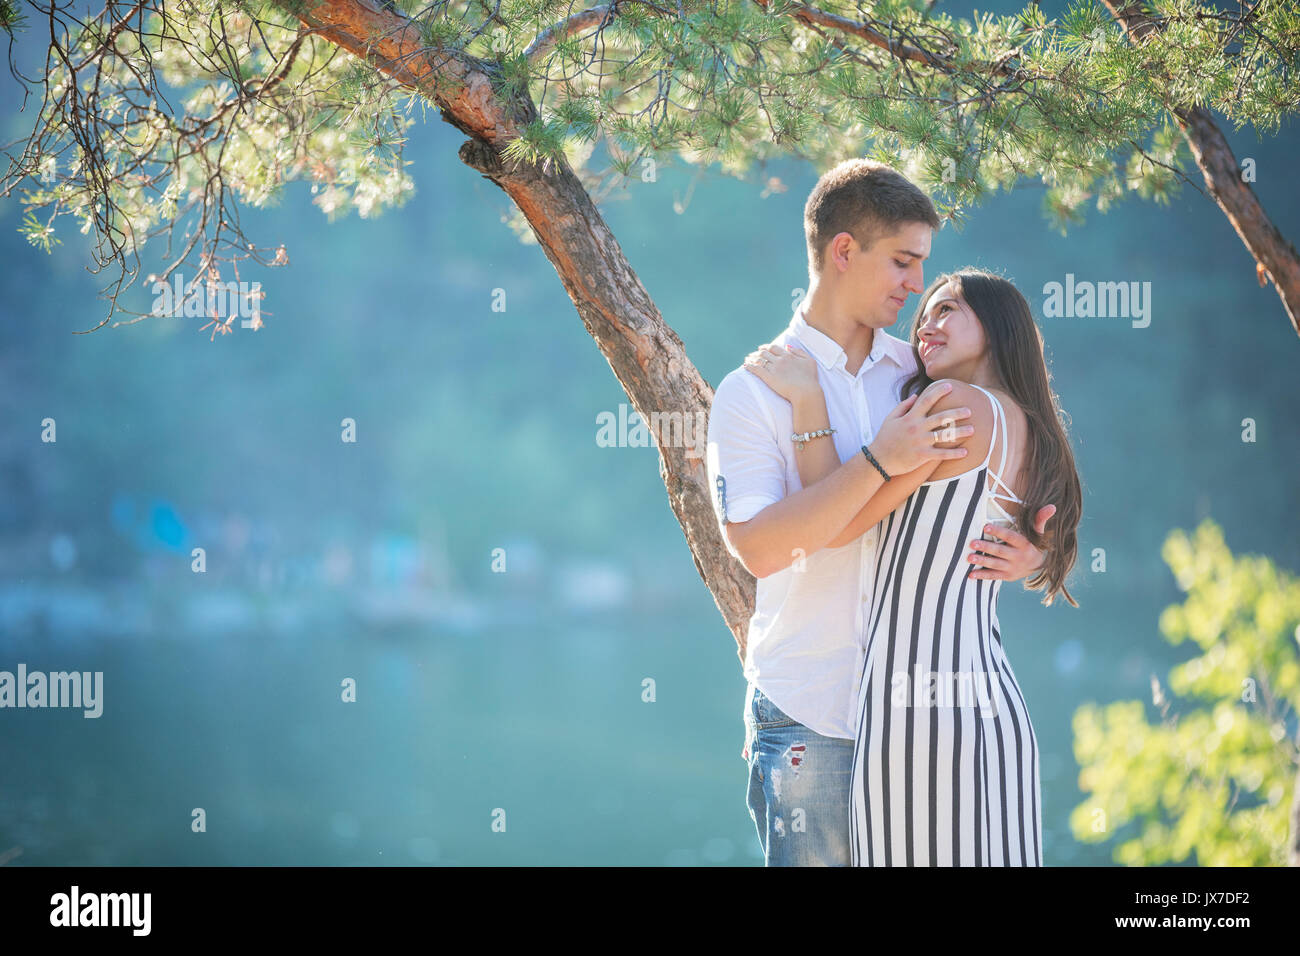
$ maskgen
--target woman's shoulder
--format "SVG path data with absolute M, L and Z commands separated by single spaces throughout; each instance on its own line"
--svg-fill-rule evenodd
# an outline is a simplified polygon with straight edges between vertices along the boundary
M 940 383 L 950 383 L 953 387 L 951 392 L 936 404 L 936 411 L 948 407 L 971 407 L 973 412 L 978 415 L 980 408 L 987 412 L 987 419 L 991 426 L 993 419 L 993 414 L 990 396 L 995 399 L 1007 415 L 1010 424 L 1025 421 L 1025 416 L 1023 410 L 1013 397 L 1005 389 L 988 386 L 980 386 L 954 379 L 939 379 L 931 387 Z
M 931 476 L 931 480 L 941 480 L 978 468 L 987 456 L 993 439 L 994 417 L 992 406 L 986 394 L 972 384 L 952 379 L 941 379 L 926 388 L 932 388 L 942 383 L 952 384 L 952 390 L 938 400 L 931 410 L 930 414 L 961 408 L 970 408 L 971 416 L 957 424 L 973 425 L 974 434 L 964 440 L 963 446 L 968 450 L 963 458 L 942 461 Z M 956 447 L 956 443 L 939 443 L 941 447 Z
M 1013 433 L 1021 431 L 1023 426 L 1027 421 L 1025 413 L 1013 396 L 1003 389 L 985 386 L 985 390 L 996 397 L 1006 416 L 1008 429 Z
M 991 432 L 993 421 L 993 409 L 988 396 L 989 390 L 984 390 L 968 382 L 946 378 L 935 381 L 924 390 L 923 395 L 946 384 L 951 386 L 951 391 L 939 398 L 933 407 L 931 413 L 964 407 L 970 409 L 972 414 L 968 422 L 976 427 L 977 437 L 982 426 Z

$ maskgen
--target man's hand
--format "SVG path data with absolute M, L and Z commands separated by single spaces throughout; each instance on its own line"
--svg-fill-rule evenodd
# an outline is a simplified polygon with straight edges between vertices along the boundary
M 1036 572 L 1042 565 L 1045 555 L 1029 543 L 1028 539 L 1015 530 L 990 523 L 983 530 L 1001 541 L 978 539 L 971 542 L 971 551 L 968 555 L 968 562 L 981 566 L 969 572 L 970 578 L 1010 581 L 1021 580 Z M 1046 505 L 1035 515 L 1034 528 L 1040 536 L 1044 534 L 1047 521 L 1053 516 L 1056 510 L 1056 505 Z
M 902 400 L 886 417 L 869 448 L 872 454 L 891 477 L 911 472 L 926 464 L 965 457 L 969 451 L 964 447 L 940 448 L 937 444 L 963 441 L 973 435 L 975 430 L 971 424 L 956 424 L 971 417 L 971 408 L 962 407 L 931 414 L 931 409 L 953 389 L 947 382 L 934 382 L 918 395 L 914 394 Z

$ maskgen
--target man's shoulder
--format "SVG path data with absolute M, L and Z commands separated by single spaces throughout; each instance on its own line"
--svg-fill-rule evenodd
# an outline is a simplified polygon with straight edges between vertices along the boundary
M 719 383 L 714 392 L 714 407 L 720 403 L 746 405 L 757 405 L 762 399 L 763 389 L 754 387 L 763 384 L 757 376 L 742 365 L 727 373 Z
M 715 390 L 715 394 L 719 394 L 725 390 L 738 392 L 743 391 L 753 391 L 760 395 L 763 389 L 752 389 L 756 385 L 763 385 L 762 380 L 752 372 L 746 368 L 743 363 L 725 375 Z M 756 351 L 763 345 L 779 345 L 786 346 L 792 341 L 797 341 L 788 327 L 765 342 L 756 344 L 746 356 Z
M 720 401 L 730 404 L 757 405 L 770 402 L 778 396 L 759 377 L 745 367 L 743 363 L 725 375 L 714 390 L 714 406 Z M 791 325 L 787 325 L 765 342 L 758 343 L 749 351 L 754 352 L 763 344 L 787 346 L 792 342 L 798 342 Z

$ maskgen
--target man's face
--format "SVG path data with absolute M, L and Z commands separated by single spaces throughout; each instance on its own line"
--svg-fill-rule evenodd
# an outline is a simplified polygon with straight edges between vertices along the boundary
M 922 263 L 930 254 L 933 229 L 921 221 L 900 224 L 893 233 L 881 236 L 865 251 L 854 243 L 850 252 L 847 272 L 851 282 L 853 307 L 860 323 L 876 328 L 887 328 L 895 324 L 910 292 L 921 295 L 924 290 Z

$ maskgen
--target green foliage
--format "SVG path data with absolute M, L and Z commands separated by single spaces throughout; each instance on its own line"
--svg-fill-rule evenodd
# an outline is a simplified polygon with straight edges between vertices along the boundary
M 464 31 L 464 25 L 451 19 L 440 17 L 428 17 L 419 21 L 418 25 L 423 45 L 427 47 L 442 49 L 455 46 L 462 36 Z
M 1161 0 L 1159 31 L 1135 47 L 1097 0 L 1079 0 L 1054 20 L 1032 4 L 1016 15 L 955 17 L 920 0 L 877 0 L 869 6 L 822 5 L 914 51 L 904 59 L 849 31 L 801 23 L 792 4 L 686 0 L 671 9 L 621 5 L 607 21 L 556 29 L 579 10 L 566 0 L 506 0 L 489 8 L 466 1 L 433 7 L 401 0 L 425 49 L 411 55 L 477 61 L 501 102 L 530 99 L 538 115 L 504 151 L 507 161 L 569 160 L 596 196 L 649 158 L 668 166 L 675 157 L 741 177 L 773 157 L 798 154 L 820 169 L 851 156 L 876 155 L 900 167 L 929 191 L 941 213 L 957 223 L 988 194 L 1031 178 L 1045 184 L 1044 213 L 1061 231 L 1133 194 L 1165 203 L 1187 177 L 1190 164 L 1173 112 L 1200 104 L 1260 130 L 1274 129 L 1300 104 L 1300 14 L 1288 4 L 1258 4 L 1245 21 L 1197 0 Z M 129 29 L 78 75 L 79 106 L 68 105 L 66 69 L 53 58 L 47 81 L 53 104 L 40 144 L 0 185 L 10 189 L 71 145 L 80 161 L 61 164 L 59 182 L 34 184 L 23 200 L 52 223 L 69 213 L 119 254 L 130 254 L 196 199 L 207 209 L 220 197 L 254 206 L 275 202 L 288 181 L 307 179 L 316 203 L 330 217 L 351 209 L 368 216 L 404 202 L 413 188 L 400 155 L 412 104 L 435 105 L 459 80 L 413 90 L 318 37 L 298 38 L 303 0 L 187 0 L 152 18 L 142 35 Z M 108 25 L 101 14 L 67 44 L 77 60 L 89 57 Z M 608 173 L 589 173 L 583 166 L 600 140 L 608 147 Z M 548 30 L 554 41 L 523 55 Z M 14 3 L 0 0 L 0 23 Z M 179 106 L 165 109 L 157 91 Z
M 27 239 L 30 244 L 41 249 L 48 254 L 52 252 L 54 245 L 61 244 L 61 240 L 54 236 L 52 226 L 40 222 L 32 212 L 28 211 L 25 215 L 19 230 Z
M 15 0 L 0 0 L 0 28 L 13 37 L 16 31 L 24 26 L 27 17 L 21 10 Z
M 227 202 L 255 208 L 277 203 L 285 184 L 299 178 L 311 182 L 313 201 L 330 219 L 350 209 L 364 216 L 404 202 L 414 188 L 400 154 L 411 121 L 392 81 L 323 41 L 297 38 L 298 27 L 275 5 L 202 0 L 167 9 L 165 28 L 160 15 L 151 14 L 145 34 L 122 30 L 111 53 L 97 55 L 97 66 L 79 71 L 85 106 L 79 111 L 69 105 L 69 72 L 61 59 L 52 60 L 43 133 L 21 201 L 32 210 L 48 209 L 48 220 L 36 227 L 30 214 L 23 228 L 30 241 L 48 249 L 56 219 L 71 214 L 100 239 L 100 258 L 108 259 L 107 245 L 130 256 L 155 235 L 173 229 L 187 209 L 197 210 L 186 225 L 210 235 L 208 252 L 216 253 L 222 241 L 238 251 L 249 245 L 231 228 L 237 218 Z M 93 20 L 68 45 L 75 59 L 92 59 L 104 26 Z M 210 28 L 219 10 L 226 29 L 223 37 Z M 150 75 L 156 85 L 141 93 L 139 76 Z
M 1217 525 L 1207 520 L 1190 536 L 1178 530 L 1167 538 L 1162 554 L 1187 598 L 1162 613 L 1159 628 L 1170 644 L 1193 643 L 1201 653 L 1171 670 L 1168 688 L 1179 697 L 1180 710 L 1153 676 L 1153 701 L 1160 719 L 1149 724 L 1142 701 L 1121 701 L 1102 707 L 1087 703 L 1074 717 L 1075 754 L 1080 766 L 1080 789 L 1091 795 L 1071 813 L 1071 826 L 1078 840 L 1092 843 L 1115 839 L 1126 825 L 1136 832 L 1115 847 L 1114 859 L 1123 864 L 1146 865 L 1191 861 L 1201 865 L 1284 865 L 1288 850 L 1288 823 L 1299 762 L 1295 718 L 1300 704 L 1300 581 L 1260 556 L 1232 556 Z
M 541 119 L 539 118 L 527 124 L 522 128 L 520 136 L 509 143 L 502 153 L 503 161 L 533 164 L 563 158 L 566 142 L 565 125 L 562 121 Z

